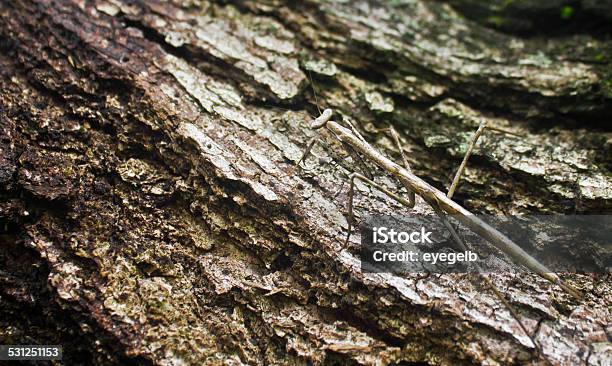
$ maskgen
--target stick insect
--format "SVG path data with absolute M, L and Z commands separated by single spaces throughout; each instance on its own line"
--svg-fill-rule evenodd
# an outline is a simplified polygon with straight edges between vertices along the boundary
M 453 240 L 461 250 L 468 250 L 468 246 L 458 234 L 454 226 L 448 221 L 447 216 L 452 215 L 460 222 L 521 264 L 553 283 L 558 285 L 575 298 L 581 300 L 580 292 L 562 280 L 504 235 L 475 216 L 451 199 L 455 191 L 470 156 L 477 141 L 486 128 L 504 133 L 513 134 L 512 132 L 490 126 L 485 122 L 481 123 L 478 129 L 471 138 L 464 158 L 454 178 L 449 191 L 446 195 L 412 173 L 400 142 L 398 134 L 392 127 L 385 129 L 391 136 L 401 155 L 403 166 L 397 164 L 384 156 L 370 145 L 362 136 L 355 127 L 349 123 L 349 129 L 330 119 L 333 113 L 331 109 L 325 109 L 319 116 L 311 122 L 310 127 L 316 130 L 327 128 L 339 141 L 360 153 L 368 160 L 399 180 L 402 185 L 408 190 L 408 197 L 404 198 L 361 174 L 353 173 L 349 175 L 350 184 L 348 198 L 348 229 L 345 245 L 348 243 L 352 229 L 353 213 L 353 204 L 355 180 L 361 180 L 382 192 L 397 202 L 409 208 L 414 208 L 417 194 L 429 204 L 440 218 L 443 224 L 451 234 Z M 525 334 L 529 337 L 537 352 L 550 364 L 549 360 L 544 355 L 539 345 L 528 331 L 520 318 L 518 313 L 488 276 L 484 275 L 482 268 L 476 263 L 477 271 L 499 300 L 504 304 Z M 302 157 L 298 162 L 298 166 L 306 159 L 317 140 L 313 138 L 308 145 Z M 318 109 L 318 103 L 313 85 L 313 90 Z
M 333 113 L 331 109 L 325 109 L 319 116 L 311 122 L 310 128 L 317 130 L 325 127 L 341 142 L 349 146 L 368 160 L 397 179 L 409 192 L 408 199 L 402 197 L 360 174 L 354 173 L 350 175 L 349 202 L 349 235 L 352 228 L 352 202 L 355 180 L 360 180 L 376 188 L 394 200 L 409 208 L 415 207 L 415 195 L 419 195 L 434 209 L 451 216 L 510 257 L 516 262 L 526 267 L 552 283 L 557 285 L 578 300 L 582 299 L 581 293 L 576 289 L 562 280 L 554 273 L 526 252 L 506 236 L 455 202 L 445 194 L 418 177 L 407 167 L 403 167 L 387 158 L 369 144 L 357 131 L 352 125 L 348 128 L 344 127 L 331 119 Z M 306 159 L 316 141 L 314 138 L 308 145 L 298 165 Z M 463 162 L 452 185 L 456 186 L 465 165 Z M 454 191 L 454 189 L 448 193 L 451 197 Z M 463 161 L 467 161 L 468 155 Z

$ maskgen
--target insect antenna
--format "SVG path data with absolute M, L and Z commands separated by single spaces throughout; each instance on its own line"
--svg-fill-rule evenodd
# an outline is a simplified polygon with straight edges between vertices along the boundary
M 322 111 L 320 109 L 317 96 L 316 89 L 310 70 L 308 70 L 308 74 L 310 81 L 311 88 L 312 88 L 315 101 L 317 109 L 320 116 L 322 113 Z

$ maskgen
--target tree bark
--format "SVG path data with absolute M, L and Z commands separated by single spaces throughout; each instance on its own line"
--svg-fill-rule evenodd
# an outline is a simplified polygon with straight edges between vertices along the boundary
M 473 1 L 218 1 L 22 0 L 0 3 L 0 225 L 0 344 L 63 344 L 66 364 L 373 364 L 543 364 L 543 360 L 509 312 L 476 276 L 453 274 L 419 277 L 361 272 L 356 241 L 344 249 L 346 192 L 346 175 L 360 167 L 327 132 L 302 172 L 295 167 L 308 140 L 317 133 L 308 128 L 318 106 L 333 108 L 339 120 L 350 119 L 371 143 L 396 160 L 399 156 L 388 137 L 374 131 L 392 124 L 399 131 L 413 171 L 436 187 L 447 189 L 472 133 L 482 120 L 525 136 L 521 138 L 489 133 L 480 141 L 454 199 L 477 213 L 504 214 L 535 213 L 609 214 L 612 204 L 609 113 L 612 107 L 611 28 L 602 21 L 595 27 L 566 27 L 561 19 L 549 24 L 559 32 L 541 32 L 531 24 L 501 26 L 487 12 L 530 20 L 564 5 L 482 9 L 474 19 L 466 19 Z M 581 303 L 534 275 L 494 274 L 492 278 L 516 309 L 553 364 L 610 364 L 610 279 L 604 276 L 570 274 L 564 278 L 586 294 Z M 366 187 L 359 187 L 358 212 L 400 212 L 403 208 Z M 611 3 L 584 1 L 580 11 L 610 20 Z M 426 203 L 419 199 L 415 211 L 432 214 Z M 397 182 L 382 178 L 388 189 L 399 190 Z M 317 100 L 310 89 L 309 73 L 316 88 Z

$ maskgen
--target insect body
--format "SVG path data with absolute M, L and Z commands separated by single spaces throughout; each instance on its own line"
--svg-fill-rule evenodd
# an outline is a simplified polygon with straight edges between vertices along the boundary
M 491 244 L 508 255 L 516 262 L 523 265 L 547 280 L 559 286 L 577 299 L 583 298 L 578 290 L 562 281 L 558 276 L 526 252 L 506 236 L 455 202 L 445 194 L 412 173 L 408 166 L 403 167 L 394 162 L 383 155 L 369 144 L 353 127 L 347 128 L 332 120 L 332 109 L 325 109 L 320 116 L 311 122 L 310 127 L 316 129 L 327 128 L 339 140 L 397 179 L 410 192 L 410 196 L 407 200 L 377 184 L 361 175 L 355 174 L 351 175 L 351 185 L 349 193 L 349 236 L 351 230 L 350 223 L 352 216 L 352 194 L 355 179 L 360 179 L 380 190 L 391 198 L 408 207 L 414 207 L 414 194 L 419 194 L 433 209 L 441 214 L 450 215 Z M 298 164 L 305 160 L 316 140 L 312 139 Z

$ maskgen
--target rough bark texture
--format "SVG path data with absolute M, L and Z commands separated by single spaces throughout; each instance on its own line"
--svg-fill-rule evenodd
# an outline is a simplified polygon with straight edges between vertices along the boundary
M 321 105 L 354 122 L 372 144 L 396 158 L 390 139 L 373 131 L 392 123 L 400 132 L 414 172 L 441 189 L 448 187 L 471 133 L 482 119 L 528 137 L 520 138 L 489 133 L 482 139 L 455 198 L 470 209 L 482 213 L 609 213 L 612 206 L 610 113 L 612 105 L 610 1 L 498 1 L 489 6 L 470 1 L 183 1 L 75 0 L 1 1 L 0 6 L 0 230 L 0 344 L 64 344 L 65 363 L 208 364 L 538 364 L 543 362 L 506 308 L 472 275 L 397 276 L 361 273 L 355 254 L 357 242 L 343 249 L 346 190 L 336 193 L 356 164 L 328 134 L 302 173 L 294 166 L 313 131 L 308 129 L 309 115 L 317 114 L 307 75 L 311 71 Z M 550 361 L 559 364 L 610 364 L 610 307 L 612 292 L 609 276 L 567 275 L 567 280 L 586 294 L 579 303 L 535 275 L 498 274 L 491 277 L 515 306 Z M 359 187 L 358 212 L 398 212 L 401 208 L 367 187 Z M 530 20 L 561 14 L 546 30 Z M 569 4 L 576 9 L 575 27 L 564 26 Z M 416 212 L 432 213 L 424 202 L 418 201 Z M 380 178 L 390 189 L 398 188 L 393 179 Z M 596 15 L 595 26 L 585 26 L 587 15 Z

